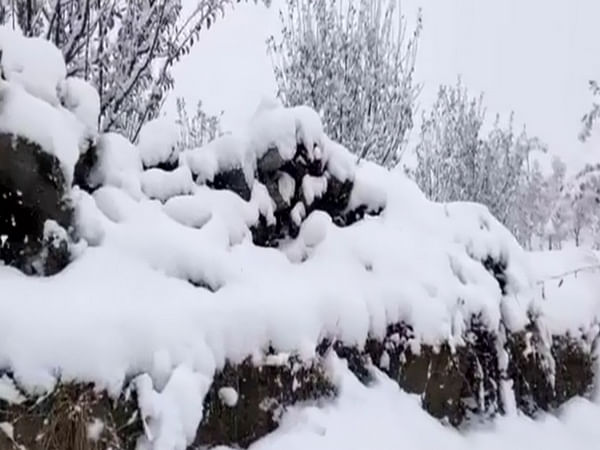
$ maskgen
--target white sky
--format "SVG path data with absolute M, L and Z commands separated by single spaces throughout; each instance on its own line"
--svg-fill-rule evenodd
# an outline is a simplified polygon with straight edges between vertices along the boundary
M 581 117 L 590 107 L 592 99 L 587 86 L 590 78 L 600 79 L 600 0 L 402 0 L 403 12 L 412 24 L 419 6 L 423 8 L 424 26 L 417 62 L 417 79 L 425 85 L 420 100 L 421 108 L 426 110 L 430 106 L 441 83 L 455 83 L 459 74 L 472 95 L 484 94 L 489 116 L 499 113 L 504 117 L 514 110 L 517 125 L 526 124 L 529 134 L 538 136 L 548 144 L 551 153 L 560 154 L 575 170 L 585 161 L 600 161 L 600 133 L 586 145 L 577 140 Z M 273 0 L 274 6 L 269 10 L 262 6 L 255 6 L 252 1 L 238 5 L 203 35 L 191 54 L 176 67 L 176 95 L 184 95 L 192 107 L 200 97 L 209 112 L 225 111 L 224 126 L 231 130 L 243 125 L 264 95 L 271 95 L 276 91 L 269 58 L 266 54 L 265 39 L 278 30 L 277 4 L 282 0 Z

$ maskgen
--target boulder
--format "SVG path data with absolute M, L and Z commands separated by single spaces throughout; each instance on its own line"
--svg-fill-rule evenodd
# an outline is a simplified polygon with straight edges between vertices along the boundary
M 0 134 L 0 223 L 0 260 L 30 275 L 52 275 L 63 269 L 69 261 L 69 251 L 67 230 L 71 229 L 73 221 L 73 210 L 69 197 L 69 188 L 59 160 L 36 144 L 13 134 Z
M 93 174 L 99 162 L 99 158 L 98 149 L 96 145 L 89 147 L 80 157 L 77 162 L 74 169 L 73 185 L 79 186 L 82 189 L 90 193 L 99 187 L 99 183 L 94 179 Z
M 286 162 L 277 148 L 273 147 L 265 152 L 257 161 L 257 169 L 260 179 L 279 170 Z

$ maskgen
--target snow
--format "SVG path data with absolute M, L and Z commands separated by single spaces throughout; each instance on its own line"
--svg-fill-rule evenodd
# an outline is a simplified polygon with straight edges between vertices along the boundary
M 180 158 L 183 163 L 188 165 L 193 173 L 197 176 L 197 183 L 204 183 L 208 181 L 212 181 L 217 173 L 233 169 L 240 168 L 244 170 L 247 182 L 251 184 L 254 167 L 250 155 L 247 151 L 247 143 L 243 137 L 229 134 L 217 138 L 206 145 L 200 148 L 189 150 L 183 153 Z
M 315 148 L 319 149 L 323 147 L 323 139 L 324 135 L 323 126 L 318 113 L 308 106 L 301 105 L 291 108 L 290 111 L 295 117 L 296 139 L 298 143 L 303 143 L 311 158 L 314 159 Z
M 320 148 L 324 146 L 325 137 L 321 121 L 317 113 L 310 108 L 303 106 L 284 108 L 279 103 L 267 102 L 260 105 L 248 126 L 248 135 L 249 147 L 257 159 L 263 156 L 268 150 L 276 148 L 283 160 L 291 160 L 296 152 L 296 146 L 300 143 L 304 144 L 310 160 L 315 160 L 315 151 L 320 152 L 314 147 Z
M 98 92 L 90 83 L 83 79 L 75 77 L 68 77 L 65 81 L 62 87 L 62 99 L 64 106 L 76 116 L 87 128 L 91 134 L 97 134 L 98 126 L 98 122 L 100 114 L 100 98 Z
M 57 94 L 61 83 L 65 80 L 67 72 L 62 53 L 50 42 L 42 38 L 26 38 L 18 31 L 12 30 L 10 26 L 0 25 L 0 48 L 2 71 L 6 80 L 10 82 L 19 84 L 30 94 L 54 106 L 58 105 L 58 99 Z
M 237 405 L 239 399 L 239 395 L 235 389 L 231 387 L 224 387 L 218 390 L 218 395 L 223 404 L 231 408 Z
M 288 173 L 282 172 L 278 179 L 278 189 L 281 196 L 285 203 L 289 205 L 293 197 L 295 190 L 295 180 Z
M 173 158 L 176 160 L 176 149 L 179 138 L 179 130 L 176 123 L 172 120 L 165 117 L 160 117 L 148 122 L 141 128 L 137 145 L 139 150 L 142 161 L 145 167 L 153 167 L 161 163 L 169 161 Z
M 564 334 L 568 332 L 575 337 L 590 331 L 593 327 L 597 327 L 600 322 L 600 298 L 598 294 L 600 290 L 600 260 L 595 252 L 589 249 L 577 248 L 569 248 L 562 250 L 529 253 L 529 256 L 536 280 L 537 288 L 544 299 L 539 305 L 547 325 L 554 334 Z
M 349 208 L 352 209 L 359 207 L 361 205 L 368 205 L 374 210 L 385 207 L 387 200 L 387 192 L 378 181 L 378 177 L 385 176 L 385 169 L 376 166 L 368 163 L 361 162 L 361 169 L 358 176 L 354 180 L 354 188 L 351 194 Z
M 67 183 L 71 183 L 74 167 L 80 155 L 95 139 L 99 109 L 98 93 L 84 81 L 66 77 L 67 73 L 62 54 L 54 45 L 45 39 L 33 37 L 24 37 L 19 30 L 13 30 L 7 26 L 0 26 L 0 66 L 3 76 L 0 82 L 0 132 L 13 133 L 40 145 L 43 150 L 57 157 L 62 164 Z M 67 107 L 60 106 L 59 95 Z
M 12 441 L 14 441 L 14 428 L 11 423 L 4 422 L 0 422 L 0 431 L 2 431 L 5 435 L 7 437 Z
M 257 181 L 255 181 L 252 190 L 250 203 L 255 205 L 260 214 L 265 217 L 268 225 L 274 225 L 276 221 L 274 214 L 275 210 L 275 206 L 274 202 L 269 195 L 267 188 L 264 185 Z
M 308 247 L 315 247 L 325 240 L 329 228 L 332 227 L 332 222 L 331 218 L 327 213 L 320 211 L 313 211 L 306 219 L 303 223 L 300 232 L 300 240 Z
M 343 146 L 325 136 L 323 139 L 324 157 L 327 162 L 327 168 L 330 173 L 340 181 L 353 181 L 357 162 L 357 158 L 353 155 Z
M 104 423 L 99 419 L 97 418 L 87 425 L 87 438 L 93 442 L 98 442 L 102 433 L 104 429 Z
M 155 391 L 151 379 L 146 375 L 141 375 L 136 381 L 139 403 L 144 422 L 145 437 L 137 447 L 141 450 L 149 449 L 156 450 L 186 450 L 195 437 L 197 426 L 202 417 L 203 401 L 211 380 L 191 371 L 183 365 L 176 368 L 173 372 L 166 387 L 160 392 Z
M 141 179 L 142 169 L 142 165 L 138 149 L 125 138 L 121 135 L 116 133 L 105 133 L 100 136 L 97 146 L 98 163 L 90 177 L 90 182 L 94 185 L 104 185 L 117 187 L 122 189 L 134 198 L 139 200 L 142 196 Z
M 291 160 L 296 152 L 296 117 L 290 109 L 280 107 L 276 107 L 258 111 L 249 124 L 249 144 L 250 148 L 254 153 L 257 159 L 261 158 L 270 148 L 276 148 L 284 160 Z
M 13 381 L 4 374 L 0 379 L 0 400 L 4 401 L 10 404 L 18 404 L 22 403 L 25 399 L 16 387 Z
M 309 175 L 305 175 L 302 180 L 302 188 L 303 196 L 305 200 L 307 205 L 309 206 L 317 199 L 324 195 L 327 190 L 327 178 L 323 176 L 317 177 Z
M 85 129 L 82 123 L 78 121 L 72 113 L 61 107 L 55 107 L 40 99 L 29 94 L 20 85 L 0 80 L 0 132 L 16 134 L 40 145 L 43 150 L 57 157 L 62 164 L 66 179 L 69 184 L 72 178 L 75 165 L 79 157 L 81 151 L 85 149 Z
M 191 172 L 188 167 L 182 166 L 172 171 L 166 171 L 161 169 L 155 168 L 144 171 L 141 176 L 142 190 L 147 196 L 153 199 L 157 199 L 164 202 L 173 197 L 180 195 L 191 194 L 194 188 L 194 183 Z
M 292 220 L 295 224 L 299 226 L 302 222 L 302 221 L 306 216 L 306 209 L 304 205 L 304 204 L 299 202 L 292 208 L 291 215 Z

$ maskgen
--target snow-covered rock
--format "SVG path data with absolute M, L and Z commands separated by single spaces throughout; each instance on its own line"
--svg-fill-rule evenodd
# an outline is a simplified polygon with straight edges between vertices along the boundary
M 165 170 L 170 170 L 177 166 L 178 157 L 177 144 L 179 137 L 179 131 L 176 123 L 171 119 L 164 117 L 159 117 L 144 124 L 140 131 L 137 145 L 139 150 L 142 162 L 145 168 L 159 168 Z
M 73 178 L 74 167 L 81 153 L 88 145 L 84 125 L 69 111 L 59 106 L 53 106 L 45 101 L 32 95 L 26 91 L 18 84 L 0 80 L 0 133 L 11 133 L 26 139 L 40 146 L 43 151 L 55 156 L 60 162 L 66 179 L 69 184 Z
M 145 449 L 173 450 L 215 444 L 247 445 L 276 428 L 278 419 L 292 404 L 336 394 L 336 358 L 345 358 L 348 370 L 366 384 L 384 375 L 420 398 L 421 406 L 434 416 L 457 425 L 473 414 L 485 418 L 519 409 L 529 414 L 556 408 L 574 396 L 588 394 L 594 377 L 593 353 L 598 334 L 599 299 L 595 298 L 597 278 L 545 288 L 547 275 L 484 206 L 466 203 L 430 203 L 406 175 L 354 158 L 348 150 L 328 139 L 314 110 L 263 104 L 242 136 L 226 136 L 202 148 L 176 155 L 176 131 L 162 118 L 145 125 L 136 148 L 116 135 L 102 135 L 95 147 L 80 143 L 93 107 L 85 101 L 71 111 L 39 96 L 19 78 L 0 82 L 0 259 L 31 274 L 47 262 L 59 273 L 47 279 L 28 277 L 11 267 L 0 265 L 0 410 L 10 404 L 10 426 L 25 411 L 49 410 L 79 398 L 63 419 L 83 424 L 83 435 L 90 433 L 90 403 L 104 404 L 103 427 L 91 426 L 100 441 L 117 427 L 129 430 L 127 442 Z M 83 157 L 84 176 L 74 177 L 81 186 L 71 189 L 74 167 Z M 63 251 L 72 235 L 84 239 L 71 254 Z M 38 419 L 31 442 L 47 431 L 48 423 Z M 119 399 L 119 418 L 111 411 L 109 398 Z M 578 299 L 572 308 L 562 292 Z M 119 439 L 106 445 L 124 448 Z
M 68 186 L 60 161 L 54 156 L 46 152 L 38 145 L 13 134 L 0 133 L 0 261 L 18 268 L 27 274 L 51 275 L 63 269 L 69 261 L 68 239 L 64 231 L 72 225 L 73 217 L 72 206 L 67 196 Z M 58 236 L 50 232 L 48 227 L 51 222 L 63 232 Z

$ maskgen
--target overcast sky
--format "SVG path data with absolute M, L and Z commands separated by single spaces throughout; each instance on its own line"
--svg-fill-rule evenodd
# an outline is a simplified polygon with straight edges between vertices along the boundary
M 592 99 L 588 89 L 588 80 L 600 77 L 600 0 L 402 0 L 402 8 L 409 21 L 414 23 L 418 7 L 423 9 L 424 27 L 417 62 L 417 79 L 425 85 L 420 100 L 421 108 L 426 110 L 430 106 L 441 83 L 455 83 L 459 74 L 473 95 L 483 92 L 489 114 L 501 113 L 505 118 L 513 110 L 518 124 L 526 124 L 529 133 L 538 136 L 547 143 L 551 152 L 561 155 L 575 170 L 585 161 L 600 162 L 600 133 L 586 145 L 577 140 L 581 117 L 590 107 Z M 230 130 L 243 125 L 264 95 L 272 95 L 275 91 L 274 79 L 265 47 L 265 38 L 278 31 L 277 0 L 273 0 L 274 6 L 270 9 L 250 3 L 239 5 L 204 34 L 192 52 L 176 69 L 176 95 L 184 95 L 190 104 L 202 98 L 208 112 L 225 111 L 224 124 Z

